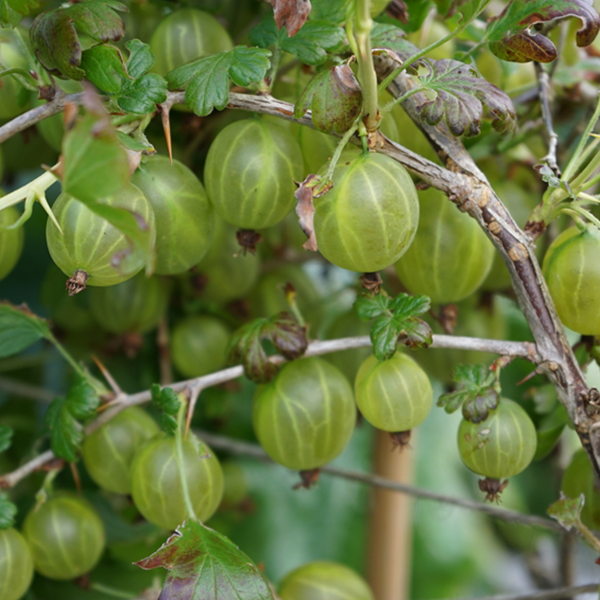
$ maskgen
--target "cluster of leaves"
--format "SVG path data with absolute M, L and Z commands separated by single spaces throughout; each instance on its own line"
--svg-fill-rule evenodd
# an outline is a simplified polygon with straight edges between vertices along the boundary
M 499 401 L 499 394 L 495 387 L 496 377 L 485 365 L 478 364 L 474 365 L 456 365 L 453 370 L 452 375 L 459 388 L 454 391 L 443 394 L 439 397 L 437 405 L 444 408 L 447 413 L 452 413 L 461 408 L 464 419 L 475 423 L 479 423 L 487 419 L 489 411 L 497 408 Z
M 69 462 L 76 462 L 80 448 L 84 438 L 84 434 L 82 422 L 91 419 L 96 413 L 100 402 L 98 394 L 85 378 L 77 376 L 76 380 L 69 390 L 65 398 L 56 398 L 50 405 L 45 416 L 45 423 L 50 432 L 51 447 L 54 455 Z
M 283 312 L 269 318 L 262 318 L 254 320 L 238 329 L 232 336 L 227 352 L 229 364 L 243 364 L 245 376 L 256 383 L 269 383 L 278 373 L 279 367 L 270 361 L 263 346 L 263 340 L 267 340 L 272 343 L 276 350 L 289 360 L 300 358 L 306 350 L 308 343 L 306 336 L 306 329 L 299 324 L 295 318 L 288 313 Z
M 163 388 L 158 384 L 151 385 L 151 399 L 152 403 L 160 412 L 160 423 L 162 428 L 166 434 L 172 436 L 176 433 L 178 426 L 177 416 L 181 407 L 181 402 L 176 392 L 171 388 L 167 387 Z
M 432 342 L 432 331 L 430 326 L 417 316 L 428 311 L 430 307 L 430 298 L 421 295 L 413 296 L 403 293 L 393 298 L 383 294 L 361 296 L 355 302 L 354 307 L 358 315 L 362 320 L 367 321 L 374 319 L 370 335 L 373 346 L 373 353 L 380 360 L 385 360 L 390 358 L 394 355 L 401 335 L 405 344 L 411 348 L 428 347 Z

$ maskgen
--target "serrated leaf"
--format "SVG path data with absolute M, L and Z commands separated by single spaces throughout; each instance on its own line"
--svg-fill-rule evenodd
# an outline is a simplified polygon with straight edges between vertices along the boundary
M 384 48 L 392 50 L 404 61 L 419 52 L 419 48 L 415 45 L 407 40 L 403 30 L 393 25 L 381 23 L 374 23 L 371 35 L 371 43 L 373 48 Z
M 12 27 L 16 27 L 22 18 L 28 14 L 31 10 L 36 9 L 39 5 L 38 0 L 0 0 L 0 25 Z
M 167 387 L 163 388 L 158 384 L 152 384 L 151 389 L 151 398 L 152 404 L 160 410 L 160 423 L 163 430 L 167 435 L 175 435 L 178 425 L 177 420 L 177 416 L 181 406 L 181 402 L 176 392 L 171 388 Z
M 125 33 L 124 23 L 115 11 L 127 11 L 128 9 L 122 4 L 113 0 L 88 0 L 41 13 L 34 21 L 30 30 L 30 38 L 37 58 L 47 70 L 59 76 L 79 80 L 85 76 L 85 71 L 80 67 L 82 59 L 82 51 L 78 36 L 78 32 L 101 44 L 109 41 L 118 41 Z
M 312 7 L 311 14 L 311 19 L 332 22 L 330 23 L 337 24 L 342 23 L 345 19 L 348 0 L 311 0 Z
M 0 302 L 0 358 L 10 356 L 23 350 L 39 340 L 43 338 L 51 339 L 51 333 L 47 321 L 39 317 L 30 311 L 26 305 L 15 306 L 5 301 Z
M 262 340 L 269 340 L 281 354 L 289 360 L 296 359 L 303 355 L 306 350 L 308 343 L 305 329 L 288 313 L 283 312 L 272 317 L 257 319 L 248 323 L 236 331 L 231 338 L 227 351 L 228 361 L 231 364 L 243 363 L 245 376 L 256 383 L 267 383 L 273 379 L 280 368 L 269 361 L 268 357 L 262 345 Z
M 437 93 L 435 99 L 426 101 L 420 108 L 420 118 L 430 125 L 436 125 L 444 118 L 453 135 L 471 137 L 479 134 L 481 121 L 484 116 L 484 107 L 486 108 L 495 130 L 501 133 L 513 130 L 517 113 L 511 100 L 507 94 L 486 80 L 480 77 L 475 69 L 461 62 L 449 59 L 434 61 L 426 61 L 430 66 L 430 73 L 421 78 L 422 86 Z
M 295 36 L 305 23 L 311 10 L 311 5 L 310 0 L 269 0 L 273 6 L 274 19 L 277 25 L 278 29 L 286 28 L 289 36 Z
M 271 52 L 262 48 L 238 47 L 232 50 L 200 58 L 179 67 L 167 74 L 167 82 L 170 89 L 179 89 L 187 86 L 185 98 L 187 106 L 200 116 L 205 116 L 211 113 L 214 109 L 221 110 L 225 108 L 229 99 L 229 78 L 233 79 L 237 84 L 245 86 L 263 79 L 270 65 L 269 57 Z
M 119 96 L 117 100 L 118 105 L 125 111 L 137 114 L 147 114 L 156 111 L 156 105 L 164 102 L 167 98 L 167 83 L 165 79 L 157 74 L 147 74 L 133 81 L 128 81 L 124 82 Z
M 0 453 L 4 452 L 11 446 L 13 433 L 13 429 L 6 425 L 0 423 Z
M 76 462 L 78 458 L 78 451 L 83 440 L 83 427 L 73 416 L 66 405 L 66 401 L 61 398 L 56 398 L 50 405 L 46 413 L 44 421 L 46 426 L 50 432 L 50 442 L 53 453 L 58 457 L 70 462 Z
M 130 77 L 137 79 L 149 72 L 155 62 L 155 58 L 150 50 L 150 46 L 137 39 L 126 42 L 125 46 L 130 53 L 127 63 L 127 71 Z
M 101 90 L 109 94 L 116 94 L 121 91 L 123 80 L 128 78 L 128 74 L 121 53 L 116 47 L 104 44 L 93 47 L 83 52 L 80 66 L 85 72 L 86 78 Z
M 173 599 L 184 600 L 273 600 L 273 596 L 268 585 L 260 571 L 252 562 L 249 557 L 242 552 L 227 538 L 196 521 L 190 520 L 178 527 L 176 531 L 158 551 L 135 564 L 146 570 L 162 567 L 169 571 L 161 594 L 163 600 Z
M 565 529 L 569 530 L 574 527 L 578 529 L 581 525 L 580 517 L 585 501 L 585 497 L 582 493 L 578 498 L 572 499 L 565 496 L 561 493 L 561 499 L 551 505 L 547 510 L 547 514 L 559 522 Z
M 533 25 L 569 17 L 577 17 L 582 23 L 582 27 L 577 31 L 576 40 L 579 47 L 589 46 L 594 40 L 600 29 L 600 18 L 591 0 L 555 0 L 551 2 L 547 0 L 512 0 L 500 15 L 489 23 L 486 34 L 490 50 L 501 59 L 516 62 L 528 62 L 534 60 L 540 62 L 550 62 L 556 59 L 557 53 L 555 46 L 547 37 L 533 29 Z
M 444 408 L 447 413 L 452 413 L 462 407 L 464 418 L 474 423 L 479 423 L 487 419 L 490 410 L 497 408 L 499 400 L 498 392 L 494 389 L 495 377 L 486 366 L 479 364 L 474 365 L 457 365 L 453 368 L 452 375 L 455 382 L 459 384 L 459 388 L 455 391 L 443 394 L 439 397 L 437 405 Z
M 99 398 L 97 393 L 84 377 L 78 376 L 68 392 L 65 398 L 57 398 L 51 403 L 45 416 L 45 423 L 50 431 L 50 440 L 52 450 L 56 456 L 70 462 L 76 462 L 84 435 L 83 426 L 80 421 L 89 419 L 94 416 L 99 405 Z
M 284 28 L 278 31 L 272 14 L 266 14 L 261 23 L 251 30 L 249 36 L 252 44 L 264 48 L 276 46 L 289 53 L 294 55 L 303 62 L 310 65 L 320 65 L 326 61 L 328 52 L 336 50 L 343 43 L 345 36 L 343 28 L 326 21 L 314 20 L 308 21 L 295 36 L 290 38 Z
M 9 500 L 8 495 L 4 492 L 0 492 L 0 530 L 9 528 L 14 526 L 15 522 L 15 518 L 17 513 L 17 509 L 15 505 Z
M 371 340 L 373 344 L 373 353 L 380 361 L 388 359 L 395 354 L 399 336 L 405 334 L 409 347 L 426 347 L 432 342 L 432 335 L 430 327 L 416 316 L 429 310 L 430 300 L 426 296 L 402 294 L 392 298 L 380 294 L 375 296 L 361 296 L 356 300 L 354 307 L 359 317 L 363 320 L 375 319 L 371 329 Z

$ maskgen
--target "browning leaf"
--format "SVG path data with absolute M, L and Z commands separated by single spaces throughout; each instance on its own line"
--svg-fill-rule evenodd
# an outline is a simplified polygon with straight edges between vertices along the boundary
M 270 0 L 274 10 L 274 16 L 278 29 L 280 29 L 285 26 L 289 37 L 295 36 L 304 24 L 311 10 L 311 5 L 310 0 Z
M 304 181 L 300 184 L 295 194 L 298 203 L 296 207 L 296 213 L 299 219 L 300 226 L 308 239 L 302 247 L 307 250 L 317 251 L 318 247 L 315 234 L 313 221 L 314 217 L 314 211 L 313 198 L 318 198 L 330 190 L 332 186 L 331 182 L 323 182 L 322 177 L 314 174 L 309 174 Z
M 430 70 L 429 74 L 421 78 L 422 87 L 435 91 L 436 97 L 425 102 L 420 108 L 420 117 L 430 125 L 436 125 L 445 117 L 446 122 L 453 135 L 471 137 L 479 134 L 485 106 L 491 118 L 494 129 L 501 133 L 512 130 L 515 124 L 516 112 L 511 100 L 507 94 L 483 78 L 471 67 L 461 62 L 450 59 L 426 61 Z
M 600 29 L 600 18 L 591 0 L 555 0 L 551 3 L 546 0 L 514 0 L 509 3 L 501 14 L 489 23 L 486 34 L 490 49 L 495 55 L 504 60 L 515 62 L 528 62 L 534 60 L 540 62 L 551 62 L 557 58 L 557 51 L 553 43 L 541 33 L 531 30 L 534 25 L 568 17 L 576 17 L 582 22 L 582 26 L 577 32 L 576 40 L 579 47 L 589 46 L 594 40 Z

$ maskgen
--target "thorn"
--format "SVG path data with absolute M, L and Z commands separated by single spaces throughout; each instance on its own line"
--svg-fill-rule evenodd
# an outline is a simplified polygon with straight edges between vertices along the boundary
M 169 116 L 170 110 L 170 106 L 165 104 L 160 105 L 161 118 L 166 141 L 170 159 L 172 166 L 173 162 L 172 145 L 170 123 Z
M 92 358 L 102 373 L 104 377 L 114 393 L 116 397 L 122 396 L 123 392 L 115 380 L 110 373 L 103 364 L 96 356 L 92 355 Z
M 537 375 L 541 374 L 542 372 L 537 368 L 517 383 L 516 385 L 519 386 L 525 383 L 530 380 Z
M 78 493 L 81 494 L 82 488 L 80 476 L 78 470 L 76 463 L 69 463 L 70 468 L 75 484 Z
M 191 425 L 191 421 L 195 408 L 196 403 L 199 396 L 203 388 L 198 385 L 189 388 L 189 400 L 187 413 L 186 418 L 186 424 L 183 438 L 186 439 Z

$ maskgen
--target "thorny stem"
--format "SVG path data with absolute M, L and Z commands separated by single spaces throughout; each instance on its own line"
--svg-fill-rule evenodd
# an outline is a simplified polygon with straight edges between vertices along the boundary
M 535 363 L 540 359 L 535 346 L 528 342 L 518 342 L 499 340 L 494 340 L 434 334 L 431 348 L 450 348 L 486 351 L 508 356 L 519 356 Z M 192 389 L 202 389 L 228 382 L 243 376 L 243 366 L 236 366 L 193 379 L 177 382 L 170 386 L 177 393 Z M 327 354 L 332 352 L 372 346 L 370 336 L 363 336 L 311 342 L 304 356 L 308 357 Z M 125 395 L 119 401 L 96 417 L 84 430 L 87 436 L 130 406 L 143 404 L 151 400 L 151 392 L 147 390 L 135 394 Z M 10 488 L 54 458 L 52 451 L 47 451 L 12 472 L 0 476 L 0 488 Z M 274 356 L 269 359 L 276 364 L 282 364 L 286 360 L 281 356 Z M 2 380 L 0 380 L 0 389 L 2 389 Z
M 368 133 L 375 132 L 379 127 L 378 106 L 378 95 L 377 76 L 373 65 L 372 50 L 370 36 L 373 23 L 370 14 L 370 0 L 355 0 L 355 18 L 354 36 L 358 52 L 356 56 L 358 64 L 358 78 L 363 98 L 363 117 Z

